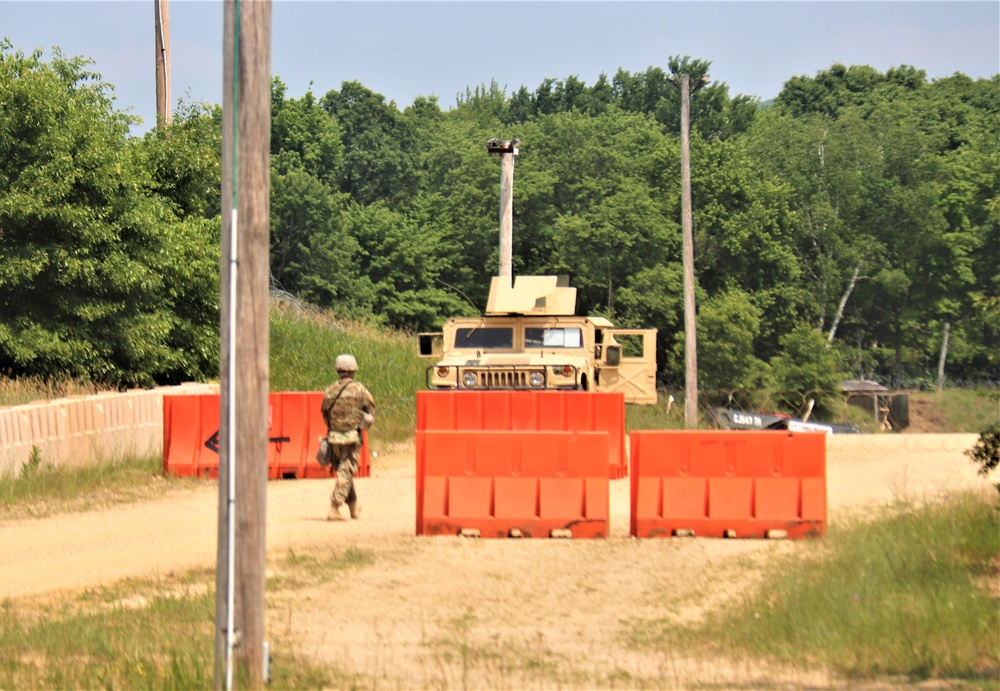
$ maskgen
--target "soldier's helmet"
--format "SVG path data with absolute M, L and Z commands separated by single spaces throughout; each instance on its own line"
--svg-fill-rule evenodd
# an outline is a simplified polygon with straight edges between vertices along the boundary
M 357 362 L 354 356 L 350 354 L 342 354 L 337 356 L 335 363 L 335 368 L 338 373 L 343 372 L 349 372 L 354 373 L 358 370 Z

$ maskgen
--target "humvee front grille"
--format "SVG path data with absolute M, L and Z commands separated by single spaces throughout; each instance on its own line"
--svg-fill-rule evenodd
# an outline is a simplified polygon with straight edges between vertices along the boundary
M 578 368 L 571 366 L 574 375 L 570 381 L 575 382 L 568 386 L 564 383 L 556 385 L 549 379 L 548 370 L 562 369 L 563 365 L 532 366 L 500 365 L 491 366 L 487 365 L 462 366 L 450 365 L 438 365 L 427 368 L 427 380 L 428 388 L 455 388 L 468 390 L 475 389 L 518 389 L 543 390 L 553 386 L 562 389 L 579 387 L 575 374 Z M 532 385 L 532 375 L 541 376 L 541 384 Z M 466 383 L 467 375 L 474 375 L 474 382 Z
M 528 384 L 526 371 L 507 371 L 501 370 L 499 371 L 489 371 L 477 372 L 480 387 L 485 388 L 526 388 Z

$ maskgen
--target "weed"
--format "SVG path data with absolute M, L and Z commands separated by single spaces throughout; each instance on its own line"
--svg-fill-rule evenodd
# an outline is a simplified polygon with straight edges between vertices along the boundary
M 210 573 L 202 568 L 175 577 L 159 580 L 128 580 L 45 604 L 6 600 L 0 603 L 0 688 L 64 689 L 71 688 L 193 689 L 214 687 L 215 595 Z M 356 679 L 337 670 L 320 669 L 282 649 L 274 655 L 270 669 L 272 688 L 303 689 L 358 686 Z
M 29 482 L 37 476 L 42 463 L 42 453 L 38 446 L 32 445 L 30 454 L 28 459 L 22 466 L 20 471 L 21 479 L 27 482 Z
M 278 580 L 272 581 L 276 585 L 300 585 L 304 582 L 317 583 L 329 582 L 335 578 L 339 572 L 354 568 L 362 568 L 370 566 L 376 562 L 374 553 L 366 549 L 350 546 L 340 553 L 335 552 L 321 556 L 289 549 L 281 563 L 282 572 Z
M 1000 392 L 995 388 L 953 388 L 935 392 L 911 392 L 909 400 L 911 411 L 919 406 L 929 411 L 930 415 L 938 420 L 938 432 L 947 433 L 976 433 L 1000 422 Z
M 168 488 L 183 486 L 190 483 L 173 479 L 162 480 L 162 459 L 157 456 L 128 456 L 79 467 L 55 466 L 44 462 L 41 453 L 34 447 L 31 456 L 18 474 L 0 474 L 0 517 L 39 517 L 76 510 L 83 510 L 98 505 L 110 505 L 134 500 L 155 491 L 159 496 Z

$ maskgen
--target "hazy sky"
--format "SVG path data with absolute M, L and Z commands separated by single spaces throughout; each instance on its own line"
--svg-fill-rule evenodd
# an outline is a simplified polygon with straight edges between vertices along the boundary
M 669 56 L 684 55 L 712 62 L 711 78 L 728 83 L 731 93 L 753 94 L 765 100 L 775 96 L 789 76 L 814 74 L 836 62 L 871 65 L 880 71 L 903 64 L 915 65 L 933 79 L 961 72 L 973 77 L 990 77 L 1000 72 L 1000 3 L 996 1 L 809 1 L 757 2 L 617 1 L 489 2 L 481 0 L 426 2 L 274 0 L 272 14 L 272 73 L 288 84 L 288 97 L 300 97 L 311 87 L 318 96 L 348 80 L 356 80 L 404 108 L 417 96 L 437 96 L 444 109 L 453 106 L 459 93 L 494 80 L 509 93 L 524 85 L 533 90 L 547 77 L 563 79 L 573 74 L 591 85 L 603 71 L 611 78 L 620 67 L 635 73 L 653 65 L 665 67 Z M 117 105 L 144 118 L 146 129 L 155 117 L 154 46 L 154 0 L 88 1 L 0 0 L 0 35 L 25 52 L 57 46 L 67 55 L 93 59 L 92 69 L 116 87 Z M 170 0 L 172 98 L 221 103 L 222 1 Z

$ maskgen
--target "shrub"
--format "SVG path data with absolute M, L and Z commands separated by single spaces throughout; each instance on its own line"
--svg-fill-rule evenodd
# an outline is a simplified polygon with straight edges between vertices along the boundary
M 978 473 L 983 476 L 987 475 L 1000 465 L 1000 424 L 994 423 L 981 433 L 976 445 L 965 452 L 979 467 Z

